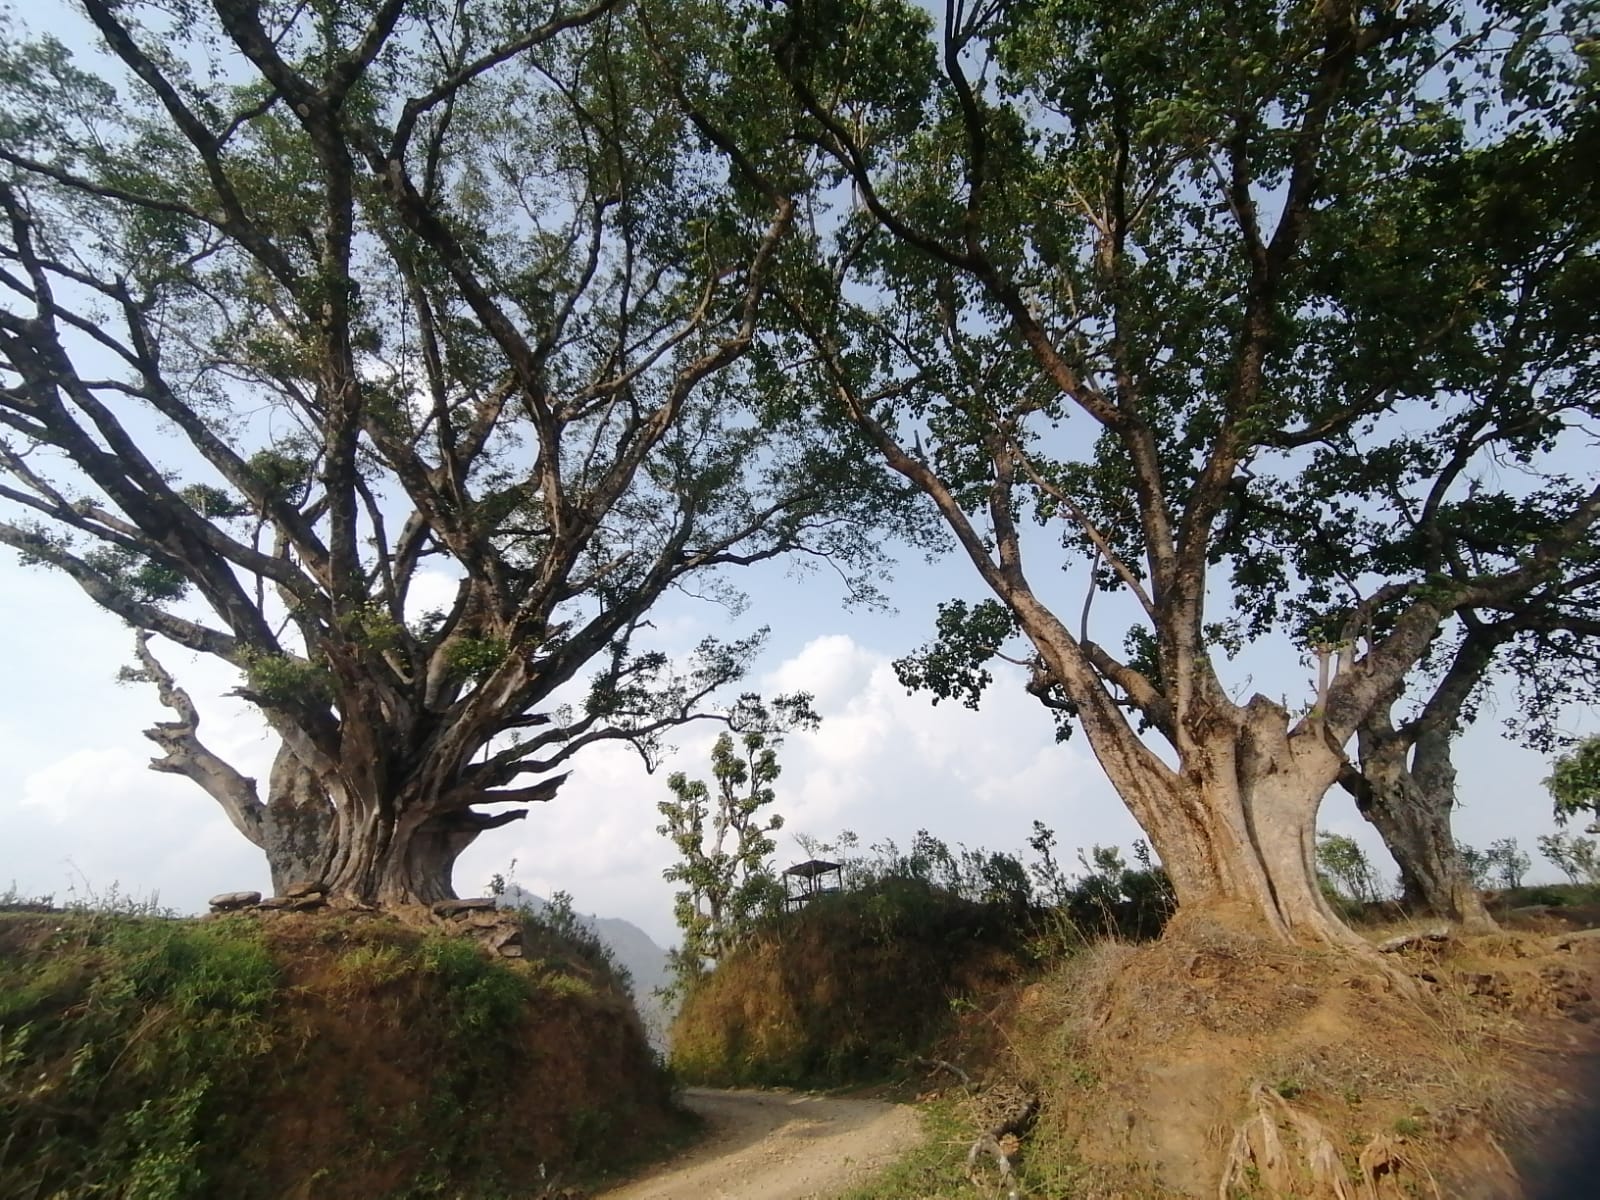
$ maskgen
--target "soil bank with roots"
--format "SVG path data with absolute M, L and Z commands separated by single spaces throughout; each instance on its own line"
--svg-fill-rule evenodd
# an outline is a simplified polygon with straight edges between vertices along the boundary
M 1349 954 L 1273 945 L 1203 921 L 1177 921 L 1161 941 L 1141 946 L 1102 943 L 1010 996 L 997 1022 L 1006 1032 L 995 1067 L 1038 1094 L 1043 1110 L 1025 1153 L 1075 1162 L 1074 1196 L 1294 1197 L 1357 1200 L 1420 1196 L 1518 1198 L 1571 1148 L 1559 1129 L 1600 1096 L 1584 1097 L 1577 1067 L 1590 1045 L 1600 944 L 1589 938 L 1558 950 L 1554 938 L 1523 934 L 1420 941 L 1385 957 L 1388 972 Z

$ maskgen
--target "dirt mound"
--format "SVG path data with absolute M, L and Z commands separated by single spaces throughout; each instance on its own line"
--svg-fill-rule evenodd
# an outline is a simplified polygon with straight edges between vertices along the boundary
M 1517 935 L 1422 944 L 1389 970 L 1339 955 L 1276 946 L 1214 926 L 1187 922 L 1159 942 L 1138 948 L 1101 944 L 1022 994 L 1003 1065 L 1045 1101 L 1033 1152 L 1047 1160 L 1075 1163 L 1074 1195 L 1424 1196 L 1518 1196 L 1517 1171 L 1502 1146 L 1524 1144 L 1555 1107 L 1572 1107 L 1572 1096 L 1555 1102 L 1571 1039 L 1595 1014 L 1595 962 Z
M 818 1085 L 877 1079 L 904 1070 L 907 1060 L 950 1032 L 961 1014 L 1012 984 L 1026 969 L 1017 923 L 1003 909 L 969 902 L 921 884 L 898 880 L 871 889 L 825 898 L 765 929 L 729 957 L 686 998 L 672 1031 L 673 1067 L 689 1082 L 723 1085 L 771 1084 Z
M 534 930 L 523 961 L 492 960 L 468 940 L 350 915 L 235 916 L 196 922 L 16 913 L 0 917 L 0 1160 L 0 1195 L 92 1195 L 362 1198 L 540 1196 L 649 1149 L 681 1128 L 629 998 L 598 965 Z

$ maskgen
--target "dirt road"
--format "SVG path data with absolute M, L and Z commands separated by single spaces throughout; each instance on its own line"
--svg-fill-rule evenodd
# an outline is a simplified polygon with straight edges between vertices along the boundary
M 875 1101 L 821 1097 L 797 1093 L 689 1089 L 684 1095 L 688 1106 L 708 1119 L 710 1135 L 689 1152 L 630 1185 L 605 1193 L 597 1200 L 831 1200 L 896 1159 L 919 1140 L 917 1115 L 907 1107 Z

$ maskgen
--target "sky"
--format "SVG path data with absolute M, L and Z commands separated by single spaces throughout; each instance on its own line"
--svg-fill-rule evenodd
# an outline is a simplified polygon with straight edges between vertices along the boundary
M 744 632 L 766 623 L 773 633 L 749 683 L 762 693 L 809 690 L 823 719 L 817 732 L 791 735 L 781 750 L 776 810 L 786 818 L 777 856 L 779 866 L 803 859 L 796 833 L 826 839 L 849 828 L 866 844 L 892 837 L 903 849 L 918 829 L 969 847 L 1023 851 L 1035 818 L 1054 829 L 1065 860 L 1093 844 L 1129 845 L 1140 834 L 1079 736 L 1057 745 L 1049 715 L 1013 678 L 999 677 L 978 712 L 904 693 L 891 662 L 927 640 L 938 600 L 980 596 L 969 566 L 950 558 L 931 565 L 907 554 L 888 589 L 893 612 L 845 611 L 837 584 L 820 572 L 796 577 L 773 565 L 740 578 L 753 602 L 732 631 L 723 610 L 679 597 L 661 608 L 656 624 L 664 639 L 686 648 L 706 632 Z M 152 897 L 181 912 L 201 911 L 213 893 L 269 887 L 264 860 L 195 784 L 146 769 L 155 749 L 139 732 L 167 715 L 148 686 L 116 683 L 117 667 L 132 661 L 132 632 L 95 606 L 65 577 L 0 556 L 0 657 L 8 681 L 0 696 L 0 889 L 57 898 Z M 566 889 L 579 910 L 632 920 L 661 944 L 675 942 L 671 887 L 661 877 L 674 855 L 657 828 L 666 775 L 675 769 L 706 778 L 716 727 L 697 725 L 671 738 L 677 749 L 652 776 L 624 745 L 596 746 L 575 757 L 572 777 L 554 801 L 533 808 L 526 819 L 482 836 L 457 864 L 456 888 L 463 895 L 480 893 L 497 871 L 539 894 Z M 1555 828 L 1541 780 L 1549 761 L 1504 739 L 1493 704 L 1461 740 L 1458 836 L 1477 846 L 1512 835 L 1532 854 L 1535 836 Z M 227 694 L 238 683 L 230 670 L 168 647 L 163 659 L 202 708 L 201 739 L 245 772 L 264 779 L 275 746 L 250 708 Z M 1271 695 L 1309 695 L 1312 668 L 1271 644 L 1231 673 Z M 1394 871 L 1379 839 L 1337 788 L 1325 800 L 1321 826 L 1357 838 L 1391 879 Z M 1572 712 L 1566 722 L 1575 733 L 1596 728 L 1593 712 Z M 1531 878 L 1557 878 L 1538 855 Z

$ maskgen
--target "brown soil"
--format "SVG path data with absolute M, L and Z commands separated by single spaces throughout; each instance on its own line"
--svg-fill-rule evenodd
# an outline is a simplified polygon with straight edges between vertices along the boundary
M 1600 947 L 1558 952 L 1544 939 L 1515 934 L 1451 941 L 1368 962 L 1274 945 L 1202 922 L 1188 922 L 1147 947 L 1101 945 L 1021 994 L 1002 1066 L 1045 1097 L 1037 1138 L 1054 1143 L 1088 1168 L 1076 1195 L 1220 1195 L 1233 1195 L 1317 1197 L 1428 1195 L 1495 1198 L 1519 1196 L 1518 1171 L 1549 1157 L 1542 1149 L 1508 1155 L 1504 1147 L 1530 1146 L 1552 1112 L 1573 1108 L 1572 1055 L 1589 1039 Z
M 275 921 L 271 937 L 290 970 L 283 1021 L 307 1051 L 286 1065 L 262 1121 L 263 1170 L 273 1193 L 294 1199 L 389 1196 L 416 1174 L 429 1149 L 430 1113 L 451 1109 L 453 1094 L 480 1126 L 470 1152 L 475 1161 L 519 1164 L 507 1186 L 530 1187 L 540 1178 L 555 1184 L 610 1158 L 606 1147 L 654 1145 L 676 1124 L 635 1009 L 626 995 L 590 984 L 589 990 L 555 988 L 538 995 L 517 1027 L 482 1032 L 506 1063 L 501 1087 L 491 1099 L 473 1080 L 449 1078 L 459 1054 L 440 1024 L 438 988 L 410 973 L 388 980 L 342 979 L 336 958 L 360 946 L 416 943 L 420 933 L 375 919 L 347 922 L 342 933 L 331 935 L 325 917 L 288 915 Z M 350 1149 L 381 1140 L 399 1122 L 416 1126 L 415 1146 L 387 1155 L 352 1154 Z M 538 959 L 508 968 L 538 974 Z M 452 1164 L 440 1162 L 440 1173 L 448 1178 Z
M 684 1096 L 687 1106 L 707 1120 L 711 1135 L 687 1155 L 633 1184 L 602 1194 L 599 1200 L 718 1200 L 725 1196 L 742 1200 L 804 1200 L 836 1196 L 893 1161 L 919 1140 L 915 1111 L 903 1106 L 868 1100 L 825 1097 L 801 1093 L 691 1089 Z

